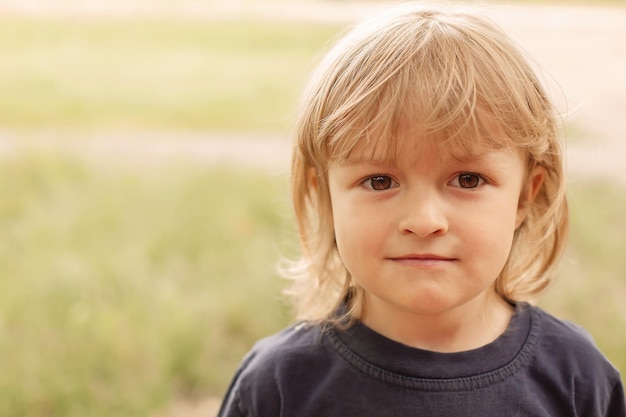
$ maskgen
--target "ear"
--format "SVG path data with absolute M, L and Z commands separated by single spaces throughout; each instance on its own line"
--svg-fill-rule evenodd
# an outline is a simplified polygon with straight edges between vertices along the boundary
M 536 166 L 528 175 L 520 196 L 516 218 L 516 229 L 523 223 L 527 216 L 529 210 L 543 184 L 545 177 L 545 168 L 541 166 Z

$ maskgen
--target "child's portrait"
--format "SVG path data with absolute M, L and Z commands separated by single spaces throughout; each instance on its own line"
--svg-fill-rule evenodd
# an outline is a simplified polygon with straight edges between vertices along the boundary
M 626 371 L 626 122 L 626 2 L 622 0 L 417 0 L 0 0 L 0 358 L 0 416 L 55 417 L 473 417 L 477 416 L 626 417 L 623 376 Z
M 299 322 L 258 342 L 240 364 L 222 404 L 219 416 L 511 416 L 626 416 L 624 389 L 618 370 L 600 352 L 585 329 L 555 317 L 533 303 L 550 286 L 565 247 L 569 229 L 564 160 L 563 119 L 527 58 L 500 27 L 472 8 L 406 4 L 387 10 L 351 29 L 327 52 L 307 85 L 297 117 L 291 167 L 291 190 L 301 252 L 282 272 L 293 282 L 288 292 L 294 298 Z

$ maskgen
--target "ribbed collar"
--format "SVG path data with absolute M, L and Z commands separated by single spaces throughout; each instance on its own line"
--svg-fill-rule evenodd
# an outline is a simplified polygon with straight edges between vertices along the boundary
M 515 372 L 529 360 L 536 344 L 540 330 L 540 321 L 536 309 L 525 303 L 519 303 L 505 332 L 493 342 L 478 349 L 456 353 L 441 353 L 413 348 L 394 341 L 379 334 L 358 321 L 347 330 L 333 329 L 328 331 L 328 336 L 337 352 L 352 365 L 373 377 L 414 389 L 431 390 L 455 390 L 476 389 L 502 380 Z

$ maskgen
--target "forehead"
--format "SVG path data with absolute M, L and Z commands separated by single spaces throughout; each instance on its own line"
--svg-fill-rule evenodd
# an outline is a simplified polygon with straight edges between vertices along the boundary
M 462 161 L 477 159 L 486 154 L 495 151 L 512 148 L 512 142 L 495 123 L 488 123 L 480 127 L 468 128 L 463 131 L 444 130 L 434 133 L 427 133 L 415 126 L 406 124 L 393 131 L 381 132 L 365 135 L 359 138 L 355 138 L 348 151 L 334 156 L 335 161 L 348 163 L 358 161 L 368 161 L 395 164 L 401 159 L 416 157 L 425 152 L 436 155 L 441 159 L 452 159 Z

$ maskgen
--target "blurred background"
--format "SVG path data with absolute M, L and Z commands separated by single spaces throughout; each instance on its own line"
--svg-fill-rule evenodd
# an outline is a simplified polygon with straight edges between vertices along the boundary
M 383 2 L 219 0 L 0 0 L 0 358 L 0 416 L 213 416 L 234 370 L 254 341 L 292 322 L 289 306 L 280 294 L 286 284 L 274 270 L 279 258 L 297 253 L 287 186 L 290 134 L 300 91 L 324 48 L 352 23 L 377 12 Z M 551 312 L 585 326 L 615 365 L 626 373 L 626 163 L 626 5 L 624 1 L 481 2 L 487 14 L 515 38 L 532 57 L 566 119 L 569 193 L 573 234 L 557 282 L 539 303 Z

